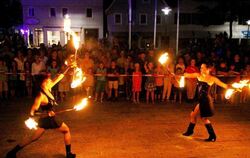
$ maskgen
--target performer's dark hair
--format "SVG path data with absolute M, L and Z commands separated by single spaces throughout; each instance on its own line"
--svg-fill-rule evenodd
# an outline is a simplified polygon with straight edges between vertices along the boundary
M 49 74 L 47 73 L 42 73 L 36 76 L 36 84 L 40 87 L 45 79 L 49 78 Z

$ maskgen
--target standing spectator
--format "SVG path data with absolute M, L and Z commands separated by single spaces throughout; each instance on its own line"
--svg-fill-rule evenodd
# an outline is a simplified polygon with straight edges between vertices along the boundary
M 25 79 L 26 93 L 28 96 L 29 97 L 33 96 L 32 95 L 32 81 L 31 66 L 30 64 L 27 60 L 24 64 Z
M 0 59 L 0 97 L 1 101 L 3 98 L 3 100 L 8 98 L 8 90 L 7 75 L 8 69 L 4 61 L 2 60 L 4 59 Z
M 58 90 L 60 97 L 60 101 L 63 102 L 65 101 L 68 93 L 70 89 L 69 80 L 70 76 L 69 75 L 65 75 L 65 77 L 59 82 L 58 86 Z M 67 67 L 64 63 L 61 67 L 60 71 L 63 72 L 66 70 Z
M 139 105 L 140 101 L 140 98 L 139 100 L 140 96 L 141 86 L 142 78 L 142 74 L 141 72 L 139 63 L 136 63 L 135 65 L 135 69 L 132 75 L 132 85 L 133 99 L 133 103 L 137 104 L 138 103 Z
M 186 82 L 187 96 L 188 102 L 192 102 L 195 96 L 197 84 L 197 79 L 195 78 L 186 78 Z M 191 59 L 190 64 L 185 70 L 186 73 L 198 73 L 199 71 L 200 70 L 196 67 L 196 63 L 195 59 Z
M 156 68 L 155 71 L 155 75 L 156 75 L 155 79 L 156 91 L 155 98 L 157 101 L 161 101 L 163 91 L 164 77 L 164 72 L 161 64 L 159 63 L 158 63 Z
M 181 57 L 179 57 L 177 63 L 175 67 L 176 71 L 179 67 L 181 70 L 183 74 L 185 70 L 185 68 L 184 59 Z
M 98 97 L 99 93 L 101 95 L 100 102 L 103 103 L 104 94 L 106 85 L 106 79 L 107 69 L 105 68 L 103 63 L 101 62 L 99 65 L 99 66 L 96 71 L 97 76 L 96 79 L 96 86 L 95 101 L 98 101 Z
M 132 93 L 132 77 L 134 70 L 134 66 L 133 62 L 129 62 L 129 67 L 127 69 L 126 73 L 128 76 L 126 78 L 126 85 L 125 83 L 126 89 L 126 99 L 129 100 L 131 99 Z
M 154 68 L 153 70 L 154 66 L 152 62 L 147 63 L 149 64 L 145 63 L 144 68 L 146 72 L 147 75 L 145 84 L 146 96 L 146 101 L 148 105 L 149 101 L 149 96 L 151 96 L 151 100 L 154 105 L 154 99 L 155 95 L 154 97 L 155 85 L 154 70 Z
M 111 62 L 111 67 L 109 68 L 107 72 L 108 78 L 108 89 L 109 87 L 108 94 L 108 100 L 111 100 L 112 94 L 112 90 L 116 91 L 115 92 L 115 101 L 118 100 L 118 82 L 119 70 L 117 66 L 116 67 L 116 62 L 114 61 Z
M 40 60 L 45 64 L 43 65 L 47 65 L 48 57 L 46 55 L 46 49 L 44 48 L 39 50 L 40 56 Z
M 86 79 L 83 83 L 83 88 L 86 92 L 86 96 L 90 98 L 92 97 L 93 93 L 94 79 L 93 72 L 92 68 L 89 68 L 85 74 L 86 78 Z
M 84 57 L 83 59 L 80 59 L 80 66 L 84 72 L 87 72 L 89 68 L 92 68 L 93 70 L 94 66 L 94 62 L 90 57 L 90 56 L 89 52 L 85 52 Z
M 48 74 L 49 72 L 51 76 L 51 80 L 52 79 L 56 78 L 57 73 L 58 75 L 59 69 L 59 68 L 56 60 L 52 60 L 52 62 L 50 66 L 48 66 Z M 58 98 L 58 85 L 57 83 L 54 87 L 53 85 L 52 92 L 53 96 L 55 96 L 56 101 Z
M 220 80 L 225 83 L 229 82 L 228 81 L 228 69 L 225 61 L 221 61 L 217 70 L 217 75 Z M 221 102 L 222 102 L 226 101 L 224 100 L 225 96 L 224 98 L 224 92 L 223 88 L 222 88 L 218 86 L 216 88 L 216 93 L 215 100 L 217 101 L 219 95 L 220 97 Z
M 167 63 L 166 68 L 164 70 L 164 82 L 163 86 L 164 85 L 163 89 L 162 102 L 166 101 L 165 100 L 165 98 L 168 103 L 170 98 L 171 93 L 173 76 L 174 75 L 170 74 L 174 72 L 174 65 L 171 63 Z
M 15 97 L 16 95 L 17 86 L 18 82 L 18 75 L 17 64 L 15 60 L 12 60 L 10 69 L 9 70 L 10 76 L 9 74 L 8 80 L 9 78 L 9 88 L 11 97 Z
M 31 72 L 33 77 L 33 84 L 32 82 L 33 88 L 33 95 L 36 96 L 38 92 L 40 87 L 39 87 L 37 83 L 39 78 L 39 75 L 43 70 L 44 72 L 46 68 L 43 62 L 42 63 L 38 55 L 35 55 L 35 60 L 32 64 L 31 68 Z
M 21 97 L 25 95 L 25 81 L 24 66 L 24 59 L 23 54 L 20 50 L 17 52 L 17 56 L 14 59 L 17 64 L 18 80 L 17 87 L 19 90 L 20 91 L 16 91 L 18 92 L 18 96 L 22 96 Z
M 240 55 L 239 54 L 235 54 L 234 59 L 233 65 L 235 65 L 235 71 L 241 73 L 243 70 L 243 64 L 240 60 Z
M 127 59 L 126 60 L 125 54 L 126 53 L 122 50 L 120 54 L 120 56 L 117 60 L 117 66 L 120 67 L 124 67 Z

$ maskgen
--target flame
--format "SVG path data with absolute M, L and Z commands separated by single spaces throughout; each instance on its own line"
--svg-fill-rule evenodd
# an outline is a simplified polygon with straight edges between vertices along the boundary
M 167 62 L 168 58 L 168 53 L 167 52 L 163 54 L 162 54 L 158 60 L 161 64 L 165 64 Z
M 36 131 L 38 124 L 34 119 L 30 118 L 25 121 L 26 126 L 30 129 L 35 129 Z
M 68 65 L 68 62 L 66 61 L 63 63 L 66 65 Z
M 72 83 L 71 84 L 71 88 L 75 88 L 82 84 L 86 79 L 86 78 L 83 74 L 82 70 L 81 69 L 77 67 L 75 70 Z
M 185 80 L 184 76 L 181 76 L 181 78 L 179 84 L 180 88 L 183 88 L 185 84 Z
M 73 107 L 75 108 L 74 109 L 77 111 L 79 111 L 86 107 L 88 104 L 88 99 L 87 98 L 83 98 L 81 102 Z
M 79 48 L 80 42 L 80 38 L 75 34 L 73 34 L 73 39 L 74 47 L 77 51 Z
M 228 89 L 225 94 L 225 98 L 227 99 L 231 99 L 230 98 L 233 94 L 235 91 L 234 89 Z
M 238 83 L 236 82 L 232 84 L 232 87 L 241 89 L 246 86 L 250 86 L 248 84 L 249 80 L 242 80 Z

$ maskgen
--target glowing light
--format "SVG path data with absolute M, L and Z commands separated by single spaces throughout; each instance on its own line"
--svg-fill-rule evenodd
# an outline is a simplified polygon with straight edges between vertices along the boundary
M 86 79 L 86 78 L 83 73 L 81 69 L 77 67 L 74 72 L 73 80 L 71 84 L 71 88 L 75 88 L 82 84 Z
M 38 124 L 34 119 L 30 118 L 29 119 L 25 121 L 26 126 L 30 129 L 35 129 L 36 131 Z
M 184 76 L 181 76 L 180 83 L 179 84 L 180 88 L 183 88 L 185 84 L 185 80 Z
M 82 99 L 80 103 L 74 106 L 74 109 L 77 111 L 79 111 L 86 107 L 88 104 L 88 100 L 89 99 L 85 98 L 83 99 Z
M 234 89 L 228 89 L 225 94 L 225 98 L 227 99 L 231 99 L 230 98 L 233 94 L 235 91 Z
M 162 54 L 158 60 L 161 64 L 165 64 L 167 61 L 169 57 L 168 58 L 168 53 L 167 52 L 163 54 Z
M 74 47 L 77 51 L 79 49 L 80 41 L 80 39 L 77 35 L 73 34 L 73 39 Z
M 168 7 L 166 7 L 161 10 L 163 11 L 165 15 L 168 15 L 171 10 L 172 12 L 172 9 Z

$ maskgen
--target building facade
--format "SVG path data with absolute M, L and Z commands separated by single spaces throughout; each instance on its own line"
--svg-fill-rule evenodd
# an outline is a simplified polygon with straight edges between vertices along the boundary
M 134 47 L 145 48 L 153 44 L 154 25 L 155 5 L 155 1 L 157 1 L 157 11 L 156 44 L 156 48 L 169 48 L 174 50 L 176 49 L 177 19 L 177 7 L 173 7 L 171 12 L 166 16 L 162 11 L 163 8 L 168 7 L 167 0 L 138 0 L 134 1 L 132 0 L 132 42 Z M 225 22 L 224 24 L 211 24 L 207 26 L 204 25 L 204 21 L 207 18 L 203 16 L 199 10 L 199 7 L 203 5 L 212 8 L 217 5 L 217 1 L 207 1 L 185 0 L 180 0 L 179 8 L 180 12 L 179 21 L 179 37 L 180 41 L 185 41 L 194 38 L 198 38 L 215 37 L 215 35 L 222 32 L 227 32 L 229 35 L 229 22 Z M 129 10 L 128 0 L 114 0 L 111 4 L 105 11 L 107 16 L 108 24 L 108 29 L 109 35 L 111 40 L 116 39 L 123 41 L 128 42 L 128 31 L 129 27 L 128 18 L 128 8 Z M 241 24 L 237 21 L 235 21 L 232 28 L 233 34 L 232 38 L 237 39 L 245 38 L 243 33 L 247 31 L 248 27 L 245 22 Z
M 81 43 L 83 43 L 90 39 L 97 39 L 103 38 L 103 0 L 45 0 L 41 1 L 35 0 L 22 0 L 23 12 L 23 32 L 28 32 L 28 41 L 30 46 L 39 46 L 40 43 L 44 43 L 44 44 L 49 46 L 53 44 L 58 44 L 59 41 L 61 45 L 66 44 L 70 37 L 64 33 L 64 22 L 65 16 L 69 16 L 71 20 L 71 28 L 76 34 L 80 36 Z

